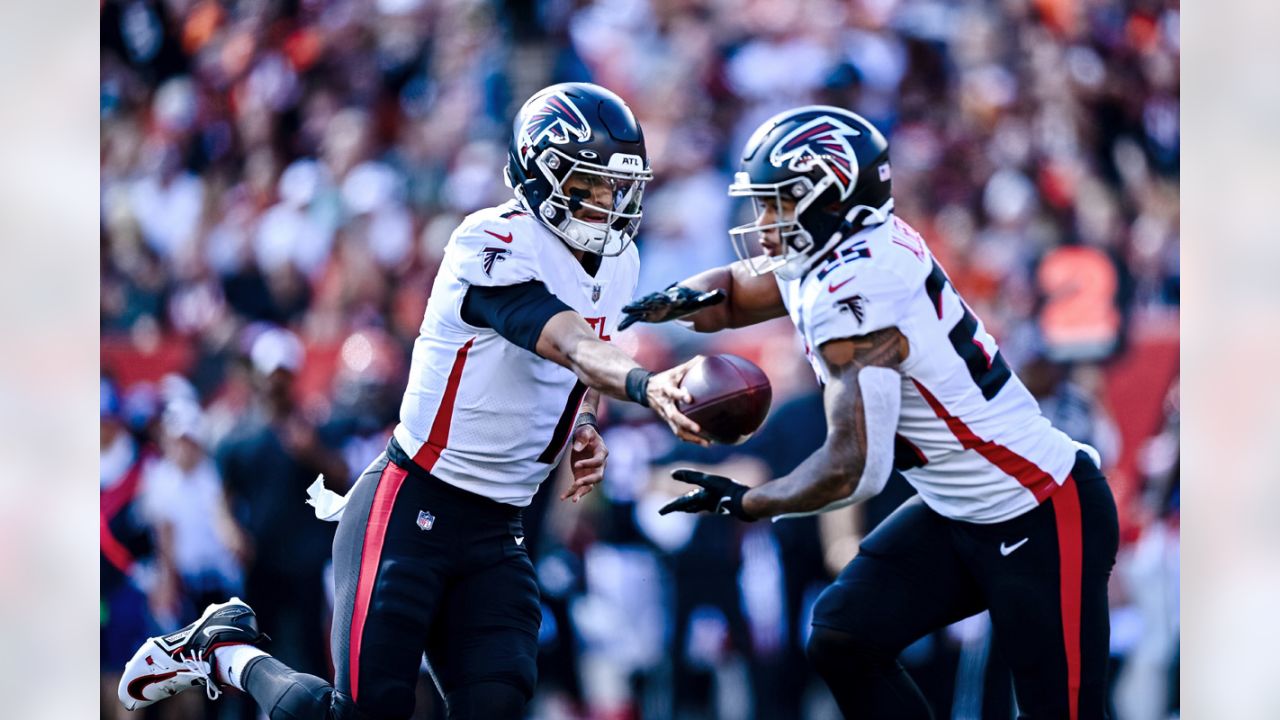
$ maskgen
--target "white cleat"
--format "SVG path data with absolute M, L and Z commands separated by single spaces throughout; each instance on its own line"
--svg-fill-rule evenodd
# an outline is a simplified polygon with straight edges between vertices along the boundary
M 213 651 L 215 647 L 234 644 L 255 644 L 267 638 L 257 628 L 256 618 L 251 608 L 236 597 L 225 603 L 210 605 L 197 621 L 173 633 L 148 639 L 125 666 L 118 690 L 118 696 L 125 708 L 132 711 L 140 709 L 194 687 L 204 687 L 209 700 L 216 699 L 222 692 L 214 680 Z

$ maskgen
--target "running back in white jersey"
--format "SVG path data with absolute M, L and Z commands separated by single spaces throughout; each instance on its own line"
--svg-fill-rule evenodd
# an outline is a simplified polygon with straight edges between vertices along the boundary
M 448 242 L 413 352 L 410 373 L 394 438 L 416 463 L 450 485 L 508 504 L 525 507 L 562 455 L 586 389 L 573 372 L 512 343 L 492 329 L 472 327 L 461 318 L 462 303 L 470 286 L 507 286 L 533 280 L 541 281 L 552 295 L 583 316 L 603 340 L 609 340 L 621 316 L 621 307 L 632 299 L 638 279 L 638 253 L 633 244 L 617 257 L 604 257 L 595 276 L 588 275 L 566 245 L 514 201 L 478 212 L 466 217 Z
M 1035 507 L 1064 482 L 1074 462 L 1077 445 L 1041 415 L 1037 402 L 1004 361 L 993 338 L 956 292 L 917 231 L 897 217 L 848 238 L 802 278 L 791 281 L 778 280 L 783 300 L 802 338 L 820 383 L 828 380 L 817 349 L 829 341 L 896 327 L 909 341 L 909 356 L 899 368 L 902 378 L 902 402 L 896 437 L 895 463 L 929 507 L 947 518 L 978 523 L 994 523 L 1013 518 Z

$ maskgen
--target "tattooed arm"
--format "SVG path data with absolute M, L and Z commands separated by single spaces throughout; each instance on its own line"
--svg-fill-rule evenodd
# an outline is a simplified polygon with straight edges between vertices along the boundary
M 872 496 L 882 488 L 892 468 L 893 438 L 900 402 L 900 376 L 896 369 L 906 358 L 909 350 L 905 337 L 895 328 L 887 328 L 862 336 L 831 341 L 821 345 L 820 352 L 830 378 L 823 391 L 828 428 L 826 442 L 790 474 L 747 491 L 741 502 L 746 515 L 757 517 L 813 513 L 840 507 Z

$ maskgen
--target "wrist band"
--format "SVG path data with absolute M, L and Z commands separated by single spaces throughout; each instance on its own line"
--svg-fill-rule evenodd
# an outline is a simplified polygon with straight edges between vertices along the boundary
M 598 430 L 599 427 L 596 415 L 592 412 L 588 411 L 583 411 L 578 416 L 575 425 L 575 429 L 580 426 L 588 425 Z
M 629 371 L 626 377 L 625 386 L 626 395 L 631 400 L 645 407 L 649 407 L 649 402 L 647 396 L 647 388 L 653 373 L 641 367 L 637 367 Z

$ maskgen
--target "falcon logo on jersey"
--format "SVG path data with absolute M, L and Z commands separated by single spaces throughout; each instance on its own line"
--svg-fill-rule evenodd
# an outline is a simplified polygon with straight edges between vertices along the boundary
M 808 172 L 815 163 L 820 164 L 839 189 L 842 199 L 849 197 L 855 186 L 859 170 L 855 153 L 849 139 L 861 135 L 860 131 L 830 116 L 823 115 L 808 122 L 795 130 L 775 146 L 768 159 L 775 167 L 785 167 L 795 172 Z
M 510 255 L 511 251 L 507 249 L 498 247 L 485 247 L 480 254 L 483 256 L 482 264 L 482 268 L 486 276 L 492 277 L 492 270 L 496 261 L 505 261 L 505 256 Z
M 865 307 L 864 309 L 865 298 L 858 293 L 848 298 L 836 302 L 841 312 L 848 312 L 852 314 L 859 325 L 863 324 L 865 313 Z
M 578 142 L 585 142 L 591 138 L 591 130 L 585 118 L 575 105 L 563 93 L 554 93 L 545 97 L 540 108 L 532 112 L 521 130 L 521 152 L 527 157 L 544 138 L 549 138 L 552 143 L 563 144 L 569 143 L 571 134 Z

